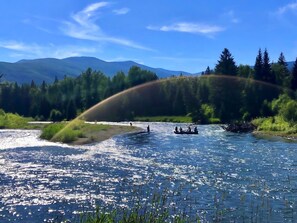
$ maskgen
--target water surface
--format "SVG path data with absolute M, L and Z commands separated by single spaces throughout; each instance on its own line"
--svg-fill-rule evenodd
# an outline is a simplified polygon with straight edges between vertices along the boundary
M 197 216 L 205 222 L 219 221 L 226 222 L 297 222 L 297 144 L 280 140 L 258 139 L 249 134 L 240 134 L 226 133 L 217 125 L 198 126 L 199 135 L 173 135 L 174 123 L 150 123 L 151 134 L 134 134 L 115 137 L 98 144 L 82 146 L 70 146 L 48 142 L 38 139 L 39 131 L 19 130 L 0 130 L 0 222 L 51 222 L 72 219 L 78 212 L 93 210 L 97 205 L 111 207 L 115 206 L 128 207 L 136 200 L 146 204 L 154 193 L 165 193 L 169 197 L 167 204 L 177 210 L 184 210 L 193 218 Z M 133 123 L 146 129 L 147 123 Z

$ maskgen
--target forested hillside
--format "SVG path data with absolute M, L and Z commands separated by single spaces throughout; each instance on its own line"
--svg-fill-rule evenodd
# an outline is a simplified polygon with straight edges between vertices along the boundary
M 249 120 L 261 116 L 268 116 L 273 114 L 270 104 L 272 100 L 277 98 L 282 93 L 289 92 L 294 100 L 293 93 L 297 88 L 297 59 L 295 62 L 292 71 L 289 70 L 282 52 L 277 63 L 271 64 L 266 49 L 263 54 L 260 48 L 253 68 L 246 65 L 237 66 L 233 57 L 228 49 L 224 49 L 213 71 L 208 67 L 201 77 L 178 77 L 160 81 L 118 96 L 116 103 L 110 103 L 111 107 L 105 111 L 106 115 L 100 114 L 92 118 L 99 120 L 131 120 L 136 116 L 175 115 L 188 116 L 192 117 L 193 121 L 202 123 L 225 122 L 240 120 Z M 20 84 L 2 81 L 0 88 L 0 108 L 7 112 L 17 113 L 24 116 L 33 117 L 38 120 L 52 120 L 56 121 L 65 119 L 69 120 L 101 101 L 117 93 L 129 88 L 158 79 L 155 73 L 134 66 L 129 69 L 127 76 L 124 72 L 119 72 L 111 78 L 99 71 L 88 69 L 76 77 L 65 77 L 60 80 L 56 79 L 52 84 L 45 83 L 37 84 L 33 81 L 29 84 Z
M 113 77 L 116 73 L 121 71 L 127 74 L 129 70 L 132 66 L 137 66 L 143 69 L 156 73 L 160 78 L 169 77 L 173 75 L 178 75 L 181 73 L 189 75 L 189 73 L 181 71 L 174 71 L 158 68 L 154 68 L 147 66 L 131 61 L 112 62 L 108 62 L 92 57 L 69 57 L 71 58 L 59 59 L 49 58 L 30 60 L 22 60 L 15 63 L 0 62 L 0 73 L 4 75 L 3 80 L 11 82 L 16 82 L 19 84 L 30 83 L 33 79 L 35 83 L 40 84 L 44 81 L 48 83 L 52 83 L 56 77 L 61 80 L 65 75 L 69 77 L 77 77 L 88 68 L 99 71 L 103 73 L 109 77 Z

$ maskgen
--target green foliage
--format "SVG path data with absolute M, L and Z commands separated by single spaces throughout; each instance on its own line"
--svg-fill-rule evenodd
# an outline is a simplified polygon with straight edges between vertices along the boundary
M 262 118 L 254 119 L 252 123 L 257 126 L 257 130 L 260 131 L 270 132 L 271 131 L 286 131 L 288 130 L 290 126 L 283 118 L 279 116 L 274 116 L 276 117 Z
M 154 122 L 167 122 L 184 123 L 190 123 L 192 122 L 192 118 L 189 116 L 150 116 L 152 117 L 147 116 L 145 117 L 136 117 L 135 116 L 134 121 Z
M 273 100 L 271 104 L 271 108 L 276 115 L 274 116 L 269 117 L 265 118 L 260 118 L 253 120 L 253 124 L 257 126 L 258 131 L 275 133 L 279 135 L 292 135 L 297 134 L 297 101 L 291 98 L 286 94 L 281 94 L 278 99 Z
M 25 118 L 16 114 L 9 113 L 5 113 L 3 109 L 0 109 L 0 129 L 27 129 L 31 127 L 28 124 L 29 121 L 32 121 L 32 118 Z
M 88 69 L 76 78 L 71 78 L 66 76 L 61 80 L 55 79 L 54 83 L 48 85 L 44 82 L 38 87 L 33 80 L 30 84 L 24 84 L 20 86 L 16 83 L 1 83 L 0 88 L 0 108 L 3 108 L 6 112 L 17 113 L 24 116 L 39 117 L 45 120 L 60 121 L 65 119 L 70 120 L 74 118 L 76 114 L 89 108 L 110 96 L 128 88 L 140 84 L 157 79 L 157 75 L 147 70 L 142 70 L 138 67 L 134 66 L 130 70 L 127 77 L 122 71 L 115 75 L 112 80 L 101 72 Z
M 239 65 L 238 70 L 238 76 L 246 78 L 252 78 L 254 70 L 248 65 L 241 65 L 243 64 Z
M 254 67 L 254 79 L 257 80 L 263 80 L 263 62 L 262 53 L 261 49 L 259 49 L 258 54 L 256 58 L 255 64 Z
M 150 71 L 144 70 L 136 66 L 132 66 L 129 71 L 128 74 L 127 79 L 130 87 L 138 85 L 151 81 L 159 79 L 158 78 L 156 74 Z
M 81 120 L 76 119 L 68 123 L 64 122 L 60 123 L 53 123 L 48 125 L 44 128 L 42 130 L 41 138 L 44 139 L 57 142 L 70 143 L 75 141 L 80 138 L 84 138 L 90 133 L 95 134 L 93 133 L 97 133 L 101 131 L 105 131 L 112 126 L 108 125 L 94 124 L 90 124 L 86 123 L 82 120 Z
M 51 109 L 50 116 L 50 120 L 55 121 L 53 122 L 61 121 L 63 117 L 62 118 L 62 113 L 59 111 L 55 109 L 53 109 L 52 111 Z
M 297 101 L 293 100 L 291 100 L 285 104 L 279 111 L 279 114 L 283 117 L 285 121 L 292 123 L 296 123 L 297 121 Z
M 297 57 L 294 63 L 292 72 L 292 76 L 290 84 L 291 89 L 295 91 L 297 90 Z
M 56 134 L 66 126 L 66 123 L 53 123 L 46 126 L 46 127 L 42 129 L 42 133 L 40 137 L 40 138 L 48 140 L 51 140 L 54 136 Z
M 83 131 L 84 133 L 83 127 L 88 124 L 85 124 L 83 121 L 79 120 L 75 120 L 69 124 L 65 123 L 55 123 L 51 124 L 44 128 L 40 137 L 44 139 L 55 141 L 59 142 L 68 143 L 75 141 L 77 138 L 81 138 L 84 137 Z
M 103 208 L 97 207 L 93 213 L 83 213 L 80 217 L 79 222 L 82 223 L 121 223 L 161 223 L 168 222 L 177 223 L 200 222 L 198 215 L 195 217 L 189 217 L 185 210 L 180 211 L 175 209 L 170 203 L 167 191 L 163 191 L 162 195 L 158 193 L 153 193 L 149 200 L 144 203 L 141 201 L 137 201 L 138 197 L 133 203 L 131 208 L 123 207 L 115 207 L 110 210 Z

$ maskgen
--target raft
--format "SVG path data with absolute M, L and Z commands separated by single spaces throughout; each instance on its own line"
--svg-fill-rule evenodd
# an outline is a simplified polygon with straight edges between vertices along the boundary
M 188 131 L 181 131 L 183 132 L 177 131 L 179 132 L 175 131 L 173 132 L 176 134 L 198 134 L 198 131 L 194 132 L 196 131 L 186 132 Z

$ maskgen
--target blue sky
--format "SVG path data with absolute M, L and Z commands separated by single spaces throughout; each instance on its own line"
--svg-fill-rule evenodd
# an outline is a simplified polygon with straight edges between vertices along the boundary
M 191 72 L 203 71 L 207 66 L 214 67 L 223 49 L 228 48 L 234 57 L 237 64 L 254 64 L 256 55 L 259 48 L 267 48 L 271 61 L 277 61 L 280 52 L 284 53 L 287 61 L 294 61 L 297 56 L 297 0 L 271 0 L 267 1 L 243 0 L 236 1 L 232 0 L 189 0 L 185 1 L 169 0 L 153 0 L 147 1 L 125 0 L 120 1 L 60 0 L 11 0 L 1 1 L 0 40 L 0 61 L 15 62 L 21 59 L 30 59 L 51 57 L 58 58 L 64 58 L 72 56 L 93 56 L 108 61 L 121 61 L 130 60 L 150 66 L 174 70 L 181 70 Z

